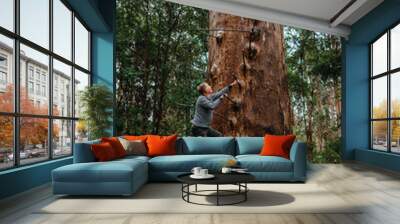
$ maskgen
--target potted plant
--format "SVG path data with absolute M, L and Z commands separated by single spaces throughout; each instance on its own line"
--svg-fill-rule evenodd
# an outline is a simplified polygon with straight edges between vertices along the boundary
M 80 94 L 80 105 L 79 105 L 82 109 L 82 116 L 83 122 L 87 128 L 88 134 L 89 139 L 96 139 L 111 135 L 108 131 L 112 124 L 111 118 L 112 114 L 113 102 L 113 97 L 112 93 L 109 88 L 104 85 L 100 84 L 96 84 L 85 88 Z

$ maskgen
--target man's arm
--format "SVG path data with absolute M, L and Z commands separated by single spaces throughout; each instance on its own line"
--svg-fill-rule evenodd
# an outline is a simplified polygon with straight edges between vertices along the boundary
M 214 93 L 209 96 L 212 101 L 213 99 L 213 101 L 220 98 L 223 95 L 229 92 L 232 86 L 233 85 L 229 85 L 225 87 L 218 91 Z
M 199 99 L 199 105 L 203 107 L 208 109 L 212 109 L 212 110 L 216 108 L 221 102 L 221 98 L 215 99 L 217 100 L 208 99 L 208 98 L 204 96 Z
M 226 94 L 231 90 L 232 86 L 236 85 L 238 85 L 236 84 L 241 85 L 241 81 L 236 79 L 236 80 L 232 82 L 232 83 L 215 93 L 210 95 L 210 98 L 213 100 L 219 99 L 222 96 Z

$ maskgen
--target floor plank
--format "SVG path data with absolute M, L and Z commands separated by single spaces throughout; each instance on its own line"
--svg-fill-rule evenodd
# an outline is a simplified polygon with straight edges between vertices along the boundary
M 40 214 L 32 213 L 39 207 L 57 199 L 51 193 L 50 185 L 43 186 L 5 200 L 0 201 L 0 223 L 31 224 L 66 224 L 70 223 L 89 224 L 134 224 L 138 223 L 145 224 L 218 224 L 224 223 L 235 224 L 259 224 L 266 223 L 270 224 L 293 223 L 317 224 L 321 223 L 332 224 L 338 223 L 345 224 L 372 224 L 376 223 L 395 224 L 400 223 L 400 174 L 356 163 L 347 163 L 343 164 L 326 164 L 310 165 L 308 183 L 314 183 L 324 187 L 350 203 L 359 203 L 364 205 L 360 214 L 149 214 Z

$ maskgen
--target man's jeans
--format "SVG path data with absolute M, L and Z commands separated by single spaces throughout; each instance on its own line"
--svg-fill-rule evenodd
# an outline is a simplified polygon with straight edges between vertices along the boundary
M 208 127 L 209 128 L 205 127 L 192 126 L 192 136 L 212 137 L 221 137 L 224 135 L 218 131 L 212 128 Z

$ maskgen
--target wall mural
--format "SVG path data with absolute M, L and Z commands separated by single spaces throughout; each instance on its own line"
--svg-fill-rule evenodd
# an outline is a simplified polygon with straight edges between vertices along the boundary
M 199 130 L 193 130 L 193 117 L 204 115 L 195 114 L 197 101 L 200 94 L 197 89 L 200 83 L 206 82 L 215 93 L 232 83 L 228 90 L 221 93 L 221 102 L 216 103 L 210 125 L 217 133 L 226 136 L 262 136 L 267 133 L 276 134 L 294 133 L 309 145 L 310 159 L 315 162 L 339 162 L 341 113 L 340 75 L 341 71 L 341 45 L 339 37 L 221 13 L 199 9 L 158 0 L 141 1 L 137 0 L 117 0 L 117 134 L 146 134 L 144 133 L 190 135 Z

